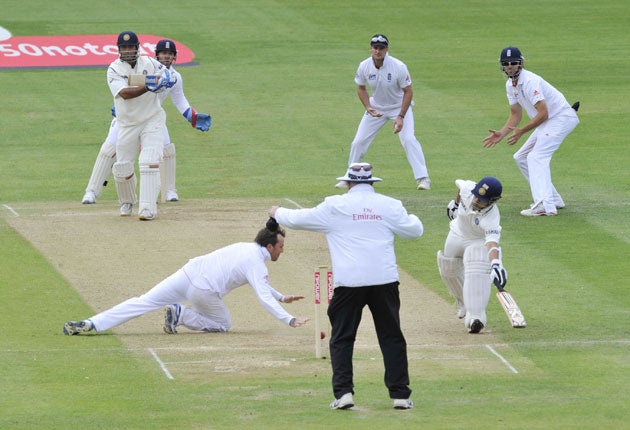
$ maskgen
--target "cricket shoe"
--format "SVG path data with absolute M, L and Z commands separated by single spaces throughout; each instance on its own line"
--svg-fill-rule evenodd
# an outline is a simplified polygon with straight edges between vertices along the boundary
M 417 180 L 417 189 L 420 190 L 430 190 L 431 188 L 431 181 L 428 177 L 424 177 Z
M 335 188 L 342 189 L 347 189 L 348 187 L 348 185 L 346 181 L 339 181 L 335 186 Z
M 408 409 L 412 409 L 414 406 L 414 402 L 410 399 L 394 399 L 393 406 L 394 409 L 404 410 Z
M 478 319 L 474 319 L 471 323 L 468 332 L 471 334 L 479 334 L 484 327 L 484 324 Z
M 181 311 L 181 306 L 177 304 L 173 304 L 165 306 L 165 312 L 163 329 L 165 333 L 170 334 L 177 334 L 177 326 L 179 319 Z
M 173 190 L 169 190 L 166 194 L 166 201 L 169 202 L 175 202 L 179 201 L 179 198 L 177 192 Z
M 139 219 L 143 221 L 149 221 L 155 219 L 155 214 L 148 209 L 144 209 L 140 211 L 139 215 Z
M 553 216 L 557 215 L 557 212 L 546 212 L 546 211 L 541 201 L 540 203 L 531 206 L 531 207 L 520 212 L 521 215 L 530 217 L 541 216 Z
M 346 393 L 338 399 L 334 400 L 330 405 L 331 410 L 332 409 L 336 409 L 343 410 L 348 409 L 354 407 L 354 404 L 353 397 L 352 393 Z
M 123 203 L 120 208 L 120 216 L 131 216 L 133 207 L 133 204 L 129 203 Z
M 86 191 L 86 192 L 83 197 L 82 202 L 82 204 L 95 204 L 96 202 L 96 197 L 94 192 L 92 191 Z
M 91 320 L 84 320 L 82 321 L 68 321 L 64 324 L 63 329 L 63 333 L 66 335 L 75 335 L 88 332 L 94 329 L 94 326 Z

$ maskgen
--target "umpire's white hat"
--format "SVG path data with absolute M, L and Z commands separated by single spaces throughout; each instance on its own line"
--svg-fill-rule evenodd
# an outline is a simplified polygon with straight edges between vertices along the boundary
M 342 181 L 360 183 L 364 183 L 379 182 L 383 179 L 376 177 L 372 176 L 372 165 L 369 163 L 352 163 L 348 168 L 345 176 L 336 178 L 338 181 Z

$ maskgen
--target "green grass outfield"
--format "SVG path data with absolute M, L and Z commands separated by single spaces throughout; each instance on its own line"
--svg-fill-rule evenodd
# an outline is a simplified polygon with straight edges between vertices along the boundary
M 123 30 L 170 36 L 193 49 L 199 66 L 182 68 L 188 100 L 200 111 L 212 113 L 214 126 L 209 134 L 193 133 L 169 101 L 166 105 L 169 130 L 178 148 L 178 188 L 183 199 L 289 197 L 312 205 L 333 192 L 334 178 L 343 173 L 350 144 L 362 112 L 352 80 L 358 63 L 368 57 L 368 38 L 379 31 L 390 36 L 390 54 L 407 62 L 414 83 L 416 132 L 423 145 L 434 188 L 419 194 L 397 139 L 383 130 L 366 157 L 385 180 L 378 190 L 401 199 L 425 223 L 425 236 L 418 241 L 398 243 L 399 264 L 419 281 L 448 298 L 435 266 L 435 252 L 441 247 L 448 228 L 444 207 L 454 194 L 454 179 L 496 175 L 504 182 L 502 242 L 510 288 L 525 311 L 529 325 L 522 331 L 499 325 L 493 333 L 534 366 L 531 371 L 490 375 L 480 372 L 428 372 L 420 362 L 411 369 L 416 409 L 400 413 L 387 407 L 346 413 L 329 410 L 329 375 L 296 374 L 278 379 L 272 372 L 199 381 L 168 381 L 152 359 L 127 350 L 114 335 L 69 342 L 59 333 L 64 316 L 89 314 L 91 309 L 52 265 L 6 223 L 13 206 L 30 202 L 79 202 L 107 127 L 111 100 L 103 69 L 0 71 L 2 136 L 0 140 L 0 294 L 2 306 L 0 360 L 0 428 L 84 429 L 89 428 L 371 428 L 534 429 L 563 428 L 618 429 L 627 425 L 630 378 L 629 245 L 630 241 L 628 152 L 630 11 L 626 0 L 444 1 L 216 1 L 86 2 L 4 1 L 0 24 L 15 36 L 118 33 Z M 554 182 L 568 205 L 556 218 L 526 219 L 517 214 L 530 203 L 529 189 L 511 157 L 515 149 L 503 144 L 491 150 L 481 148 L 488 128 L 500 127 L 509 113 L 497 60 L 501 48 L 511 43 L 520 47 L 526 58 L 526 66 L 558 87 L 570 101 L 581 100 L 580 124 L 555 155 L 552 168 Z M 364 399 L 384 396 L 381 371 L 358 377 Z M 102 199 L 115 199 L 114 187 L 108 187 Z M 490 317 L 504 318 L 495 306 Z M 247 384 L 248 390 L 230 389 Z

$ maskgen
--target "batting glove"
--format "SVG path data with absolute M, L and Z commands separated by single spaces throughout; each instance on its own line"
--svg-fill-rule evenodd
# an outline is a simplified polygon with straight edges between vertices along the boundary
M 501 260 L 497 259 L 493 259 L 491 263 L 491 277 L 492 281 L 496 287 L 500 290 L 504 288 L 507 282 L 507 273 L 505 269 L 502 264 Z
M 203 113 L 197 113 L 194 108 L 190 107 L 183 113 L 184 117 L 191 123 L 192 127 L 204 132 L 209 130 L 211 126 L 211 116 L 207 114 Z
M 455 200 L 451 200 L 447 206 L 447 217 L 451 220 L 455 219 L 457 217 L 457 213 L 459 206 L 459 205 Z
M 145 78 L 145 86 L 148 91 L 155 92 L 160 92 L 165 86 L 165 80 L 159 75 L 147 75 Z
M 111 115 L 114 117 L 116 117 L 116 112 L 115 107 L 113 104 L 111 107 Z

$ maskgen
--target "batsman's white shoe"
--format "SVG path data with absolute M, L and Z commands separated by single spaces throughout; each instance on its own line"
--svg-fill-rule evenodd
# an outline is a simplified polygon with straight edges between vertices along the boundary
M 348 185 L 346 181 L 339 181 L 335 186 L 335 188 L 342 189 L 347 189 L 348 187 Z
M 410 399 L 394 399 L 393 406 L 394 409 L 401 409 L 399 410 L 412 409 L 414 406 L 414 402 Z
M 153 213 L 148 209 L 143 209 L 139 214 L 139 219 L 143 221 L 149 221 L 155 219 L 155 214 Z
M 64 324 L 63 329 L 63 333 L 66 335 L 75 335 L 88 332 L 94 329 L 93 323 L 89 320 L 84 320 L 82 321 L 68 321 Z
M 471 334 L 479 334 L 484 327 L 484 324 L 478 319 L 474 319 L 471 323 L 470 327 L 468 331 Z
M 133 207 L 133 204 L 129 203 L 123 203 L 120 208 L 120 216 L 131 216 Z
M 165 306 L 165 312 L 163 329 L 165 333 L 170 334 L 177 334 L 177 326 L 179 319 L 181 310 L 181 306 L 177 304 L 173 304 Z
M 82 204 L 92 204 L 96 203 L 96 197 L 94 192 L 92 191 L 86 191 L 86 192 L 83 197 L 82 202 Z
M 354 407 L 354 404 L 353 397 L 352 393 L 347 393 L 338 399 L 335 399 L 330 405 L 331 410 L 332 409 L 338 409 L 343 410 L 348 409 Z
M 166 194 L 166 201 L 169 202 L 175 202 L 179 201 L 179 198 L 177 192 L 173 190 L 169 190 Z
M 457 300 L 456 304 L 457 310 L 456 314 L 457 318 L 461 319 L 465 317 L 466 313 L 466 309 L 464 303 L 458 300 Z
M 521 215 L 530 217 L 541 216 L 553 216 L 557 215 L 557 212 L 546 212 L 546 211 L 541 201 L 540 203 L 531 206 L 531 207 L 520 212 Z
M 424 177 L 417 180 L 417 189 L 420 190 L 430 190 L 431 188 L 431 180 L 428 178 L 430 177 Z

